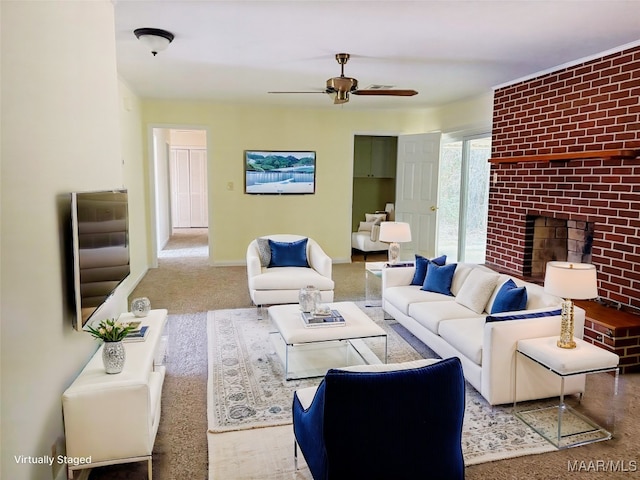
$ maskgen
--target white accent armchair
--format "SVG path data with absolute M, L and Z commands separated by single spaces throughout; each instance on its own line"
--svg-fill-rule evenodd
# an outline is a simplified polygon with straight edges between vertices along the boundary
M 246 258 L 247 264 L 248 286 L 251 299 L 256 306 L 297 303 L 299 299 L 299 289 L 312 284 L 320 291 L 322 302 L 332 302 L 334 298 L 334 282 L 332 278 L 332 260 L 313 239 L 298 235 L 286 234 L 264 236 L 253 240 L 248 246 Z M 278 266 L 278 262 L 272 262 L 269 240 L 283 244 L 290 244 L 306 240 L 306 248 L 304 252 L 308 266 Z
M 359 223 L 358 231 L 352 233 L 351 240 L 351 244 L 352 250 L 362 252 L 366 261 L 368 253 L 385 252 L 389 250 L 389 244 L 379 240 L 380 226 L 381 222 L 385 221 L 389 218 L 388 213 L 365 214 L 365 220 Z

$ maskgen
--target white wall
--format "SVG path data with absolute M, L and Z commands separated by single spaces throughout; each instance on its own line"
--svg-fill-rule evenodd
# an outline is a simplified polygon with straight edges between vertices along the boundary
M 487 92 L 486 94 L 452 103 L 439 107 L 436 112 L 438 118 L 439 130 L 446 134 L 457 134 L 470 135 L 490 132 L 492 127 L 493 105 L 493 92 Z
M 90 2 L 0 2 L 2 61 L 1 216 L 1 364 L 1 479 L 52 479 L 51 466 L 16 463 L 14 456 L 40 457 L 51 454 L 51 446 L 63 432 L 61 395 L 99 345 L 87 334 L 72 330 L 72 314 L 66 302 L 67 258 L 65 254 L 69 195 L 71 191 L 126 187 L 134 191 L 131 218 L 133 222 L 132 260 L 135 270 L 133 277 L 140 276 L 146 259 L 138 260 L 139 251 L 146 252 L 145 229 L 145 205 L 137 203 L 144 194 L 142 186 L 136 186 L 142 176 L 140 120 L 135 120 L 138 139 L 127 137 L 124 161 L 138 162 L 138 169 L 122 165 L 121 115 L 115 54 L 113 6 L 110 0 L 99 0 Z M 121 288 L 103 314 L 113 316 L 126 309 L 127 292 Z

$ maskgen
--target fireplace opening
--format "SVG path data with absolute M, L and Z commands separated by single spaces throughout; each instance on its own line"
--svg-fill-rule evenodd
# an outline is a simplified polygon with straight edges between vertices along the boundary
M 545 275 L 547 261 L 566 261 L 580 263 L 591 263 L 591 252 L 593 240 L 594 224 L 590 222 L 563 219 L 541 216 L 527 215 L 527 223 L 525 245 L 525 256 L 523 270 L 523 276 L 543 280 Z

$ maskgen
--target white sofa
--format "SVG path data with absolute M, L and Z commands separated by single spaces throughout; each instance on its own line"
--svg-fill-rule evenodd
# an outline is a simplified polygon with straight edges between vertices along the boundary
M 442 358 L 457 357 L 461 359 L 466 380 L 482 394 L 489 403 L 493 405 L 536 399 L 559 396 L 560 386 L 559 378 L 522 356 L 516 360 L 517 340 L 559 335 L 561 319 L 559 311 L 562 299 L 545 293 L 543 287 L 513 278 L 517 286 L 525 286 L 528 298 L 525 310 L 495 314 L 490 316 L 495 317 L 546 315 L 535 318 L 522 318 L 498 321 L 486 321 L 499 289 L 511 277 L 499 274 L 483 266 L 461 263 L 456 266 L 451 285 L 452 296 L 422 290 L 420 285 L 411 285 L 416 267 L 386 268 L 382 271 L 383 309 Z M 584 375 L 565 379 L 565 394 L 580 393 L 584 391 Z M 582 338 L 584 329 L 585 311 L 576 306 L 575 311 L 575 337 Z M 469 292 L 475 291 L 478 301 L 471 298 L 475 311 L 469 308 Z M 516 373 L 518 377 L 518 391 L 514 393 Z M 486 294 L 479 285 L 486 280 Z
M 317 242 L 312 239 L 308 238 L 306 249 L 306 256 L 309 267 L 294 266 L 274 267 L 269 267 L 268 258 L 269 254 L 263 251 L 261 257 L 260 246 L 260 239 L 288 243 L 299 241 L 308 237 L 290 234 L 278 234 L 261 237 L 253 240 L 248 246 L 246 257 L 249 292 L 253 303 L 257 306 L 281 304 L 298 303 L 300 289 L 309 285 L 313 285 L 320 290 L 321 300 L 325 302 L 332 302 L 334 297 L 334 282 L 332 278 L 332 260 L 323 250 Z M 262 247 L 266 248 L 263 240 Z

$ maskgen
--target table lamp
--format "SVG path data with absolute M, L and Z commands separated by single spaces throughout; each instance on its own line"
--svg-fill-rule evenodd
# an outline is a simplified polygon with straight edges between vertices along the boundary
M 388 259 L 390 264 L 394 264 L 398 263 L 400 254 L 400 247 L 399 243 L 410 242 L 411 240 L 411 235 L 410 224 L 403 222 L 382 222 L 380 225 L 379 240 L 383 242 L 390 243 L 388 253 Z
M 558 347 L 568 349 L 575 348 L 577 343 L 573 340 L 574 330 L 574 305 L 572 300 L 597 298 L 597 276 L 595 266 L 591 264 L 553 261 L 547 263 L 544 285 L 544 291 L 552 295 L 563 297 L 561 320 L 561 328 L 560 337 L 557 343 Z

